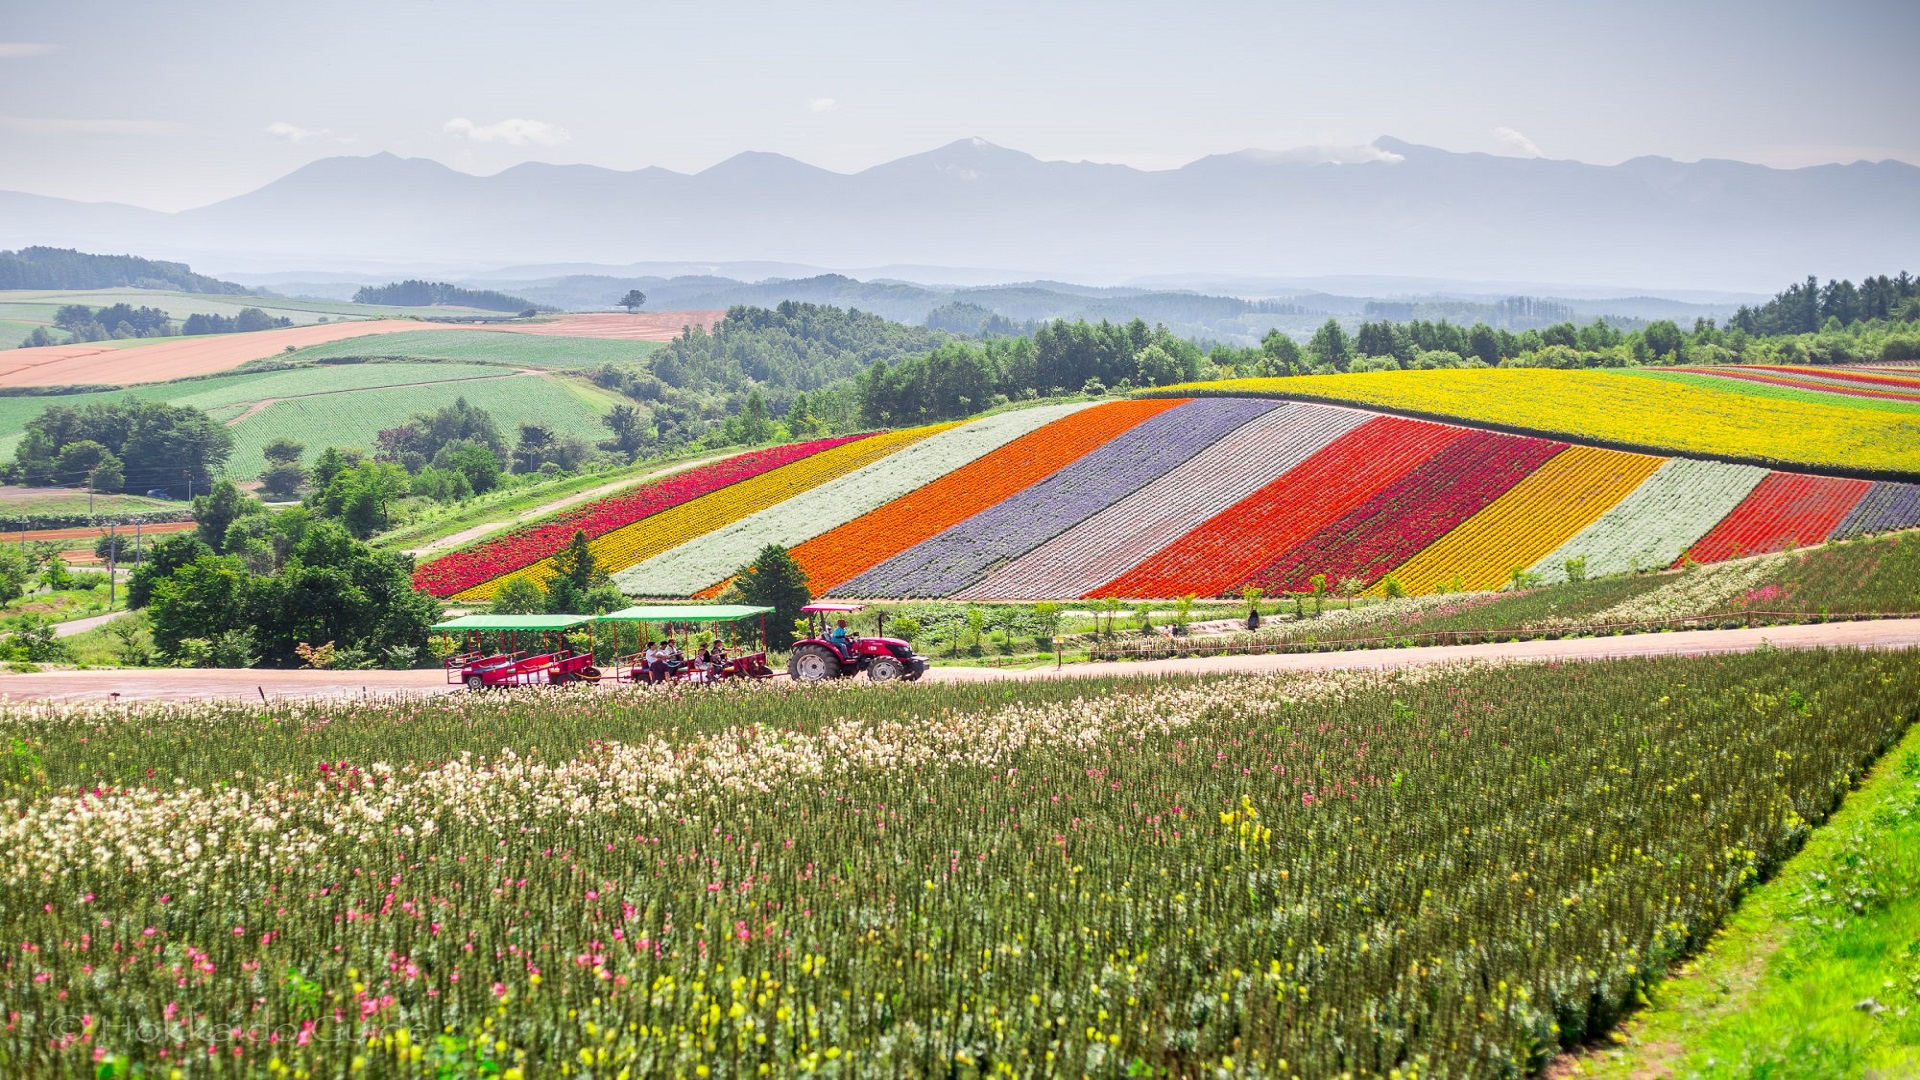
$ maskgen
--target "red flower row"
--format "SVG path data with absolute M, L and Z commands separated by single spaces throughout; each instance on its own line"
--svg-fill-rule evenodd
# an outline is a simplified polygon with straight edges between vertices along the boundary
M 1466 429 L 1399 417 L 1380 417 L 1368 421 L 1334 440 L 1306 461 L 1210 519 L 1121 576 L 1086 594 L 1090 597 L 1175 597 L 1191 593 L 1209 596 L 1222 595 L 1370 497 L 1399 480 L 1438 451 L 1468 434 Z
M 1272 593 L 1307 591 L 1312 576 L 1323 573 L 1329 589 L 1352 577 L 1369 586 L 1482 509 L 1567 447 L 1564 443 L 1476 430 L 1447 446 L 1418 467 L 1251 576 L 1250 582 Z
M 413 577 L 414 588 L 446 598 L 554 555 L 580 530 L 591 540 L 657 513 L 811 455 L 867 436 L 859 434 L 756 450 L 670 475 L 525 526 L 418 566 Z
M 1703 564 L 1824 542 L 1872 486 L 1869 481 L 1772 472 L 1725 518 L 1683 556 Z

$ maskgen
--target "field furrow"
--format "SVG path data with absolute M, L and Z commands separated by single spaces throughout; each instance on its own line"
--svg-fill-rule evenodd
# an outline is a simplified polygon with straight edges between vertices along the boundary
M 1584 558 L 1586 576 L 1594 577 L 1661 569 L 1671 565 L 1745 499 L 1769 473 L 1758 467 L 1680 458 L 1670 460 L 1601 517 L 1529 568 L 1547 585 L 1566 581 L 1566 559 Z
M 1488 505 L 1391 573 L 1414 596 L 1437 591 L 1444 585 L 1453 592 L 1494 590 L 1511 579 L 1513 571 L 1526 568 L 1600 517 L 1665 463 L 1661 457 L 1576 446 L 1560 453 Z M 1383 587 L 1377 581 L 1368 592 L 1379 595 Z
M 1122 574 L 1171 543 L 1194 526 L 1255 492 L 1370 418 L 1364 412 L 1311 405 L 1293 405 L 1273 411 L 1240 428 L 1164 476 L 957 594 L 960 599 L 984 598 L 1037 600 L 1078 596 Z
M 836 591 L 839 595 L 866 597 L 946 597 L 979 580 L 999 564 L 1015 559 L 1179 466 L 1228 433 L 1283 405 L 1266 399 L 1213 399 L 1189 402 L 1137 426 L 1050 477 L 848 581 Z

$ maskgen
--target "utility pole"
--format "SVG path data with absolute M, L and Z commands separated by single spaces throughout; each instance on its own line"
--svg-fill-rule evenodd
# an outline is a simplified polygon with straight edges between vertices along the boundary
M 141 535 L 143 519 L 136 517 L 135 550 L 135 560 L 136 566 L 141 562 Z
M 116 523 L 109 523 L 108 561 L 109 597 L 108 613 L 113 610 L 116 599 L 116 574 L 117 554 Z

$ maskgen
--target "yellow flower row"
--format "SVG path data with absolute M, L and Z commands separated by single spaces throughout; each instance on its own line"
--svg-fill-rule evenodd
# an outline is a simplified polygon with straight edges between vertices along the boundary
M 1459 369 L 1232 380 L 1163 388 L 1154 394 L 1223 394 L 1276 396 L 1349 403 L 1672 451 L 1744 457 L 1763 462 L 1878 469 L 1920 474 L 1920 416 L 1811 402 L 1778 399 L 1603 370 Z
M 1599 518 L 1668 461 L 1662 457 L 1575 446 L 1561 452 L 1487 506 L 1391 573 L 1411 594 L 1426 594 L 1457 577 L 1463 588 L 1474 591 L 1494 589 L 1509 581 L 1513 568 L 1528 568 Z M 1368 590 L 1368 595 L 1384 595 L 1384 579 Z
M 842 476 L 956 424 L 947 423 L 874 435 L 812 455 L 637 521 L 591 541 L 589 546 L 605 570 L 617 572 L 786 499 L 799 492 Z M 551 557 L 516 572 L 479 584 L 454 596 L 457 601 L 488 601 L 505 582 L 520 577 L 541 585 L 555 573 Z

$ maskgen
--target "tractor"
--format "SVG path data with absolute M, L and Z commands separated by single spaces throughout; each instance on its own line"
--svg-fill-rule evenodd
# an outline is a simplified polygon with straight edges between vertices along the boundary
M 829 624 L 836 616 L 861 611 L 865 605 L 824 603 L 808 605 L 800 610 L 809 618 L 809 637 L 795 645 L 790 654 L 787 673 L 797 682 L 813 682 L 858 675 L 862 670 L 873 683 L 920 679 L 928 667 L 927 658 L 915 654 L 910 644 L 899 639 L 849 635 L 844 646 L 829 637 Z

